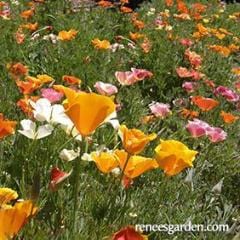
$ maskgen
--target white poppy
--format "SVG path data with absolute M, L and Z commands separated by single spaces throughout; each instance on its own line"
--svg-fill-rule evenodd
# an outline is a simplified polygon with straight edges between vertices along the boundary
M 38 127 L 37 129 L 36 125 L 37 124 L 28 119 L 25 119 L 20 122 L 23 130 L 18 130 L 18 132 L 30 139 L 40 139 L 48 136 L 52 133 L 53 129 L 53 128 L 50 124 L 46 124 Z
M 77 158 L 80 154 L 80 149 L 79 147 L 77 151 L 65 149 L 62 150 L 59 155 L 60 159 L 64 160 L 65 161 L 71 161 Z

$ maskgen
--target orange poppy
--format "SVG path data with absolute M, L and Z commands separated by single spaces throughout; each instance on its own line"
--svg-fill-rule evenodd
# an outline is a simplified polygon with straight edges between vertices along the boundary
M 62 80 L 66 82 L 71 85 L 76 85 L 74 84 L 78 85 L 81 84 L 81 80 L 78 78 L 74 76 L 68 75 L 64 75 L 62 78 Z
M 143 34 L 137 33 L 139 32 L 134 33 L 130 32 L 129 35 L 130 35 L 130 39 L 133 41 L 136 41 L 142 38 L 144 38 L 145 35 Z
M 37 30 L 38 28 L 38 23 L 37 22 L 35 23 L 29 23 L 21 25 L 21 28 L 27 29 L 33 32 Z
M 191 101 L 203 111 L 207 111 L 206 112 L 211 110 L 215 108 L 215 107 L 219 105 L 219 102 L 218 101 L 211 98 L 207 98 L 200 96 L 195 96 L 193 97 L 192 97 Z
M 16 80 L 16 83 L 20 91 L 24 94 L 30 94 L 32 93 L 40 87 L 41 86 L 37 83 L 32 81 L 24 81 Z
M 169 7 L 173 6 L 174 2 L 173 0 L 165 0 L 165 3 L 167 7 Z
M 146 146 L 150 141 L 154 140 L 157 136 L 155 133 L 149 134 L 151 135 L 146 135 L 141 131 L 137 129 L 128 129 L 125 125 L 121 125 L 120 128 L 119 133 L 122 139 L 123 146 L 126 151 L 130 154 L 137 154 L 141 152 Z
M 20 15 L 21 17 L 27 20 L 27 19 L 31 18 L 34 14 L 34 10 L 32 9 L 27 10 L 23 11 Z
M 116 107 L 112 99 L 106 96 L 101 95 L 94 93 L 76 92 L 72 89 L 61 86 L 60 88 L 64 93 L 67 98 L 67 102 L 64 106 L 66 110 L 66 113 L 72 121 L 79 132 L 83 136 L 87 136 L 93 133 L 96 129 L 98 127 L 105 121 L 110 114 L 114 113 Z
M 35 102 L 36 101 L 39 99 L 39 96 L 33 96 L 29 97 L 28 95 L 25 95 L 24 98 L 18 100 L 17 102 L 17 106 L 26 114 L 30 117 L 32 116 L 32 113 L 33 109 L 30 103 L 29 104 L 29 100 L 31 100 Z
M 12 64 L 8 64 L 7 67 L 10 72 L 15 78 L 17 77 L 26 76 L 28 73 L 28 68 L 27 66 L 22 64 L 23 63 L 17 62 L 19 63 Z
M 183 108 L 180 113 L 182 117 L 191 119 L 196 118 L 199 116 L 199 112 L 190 110 L 185 108 Z
M 7 136 L 15 133 L 15 130 L 17 122 L 15 121 L 4 120 L 3 114 L 0 113 L 0 139 L 1 139 Z
M 25 35 L 22 31 L 22 29 L 18 29 L 18 30 L 15 34 L 15 38 L 17 43 L 20 44 L 24 43 L 25 37 Z
M 239 118 L 238 116 L 234 116 L 233 114 L 222 111 L 221 111 L 220 115 L 225 123 L 229 124 L 233 123 L 239 119 Z
M 178 12 L 186 14 L 189 14 L 189 11 L 185 3 L 183 3 L 185 2 L 181 0 L 177 0 L 177 6 Z
M 106 7 L 110 7 L 115 6 L 109 1 L 102 0 L 98 2 L 98 5 L 105 8 Z
M 14 200 L 18 197 L 17 193 L 11 189 L 7 188 L 0 188 L 0 239 L 3 240 L 7 240 L 16 236 L 17 234 L 27 222 L 29 218 L 36 214 L 37 210 L 37 209 L 34 205 L 31 200 L 20 201 L 16 203 L 12 206 L 13 205 L 7 205 L 8 201 Z

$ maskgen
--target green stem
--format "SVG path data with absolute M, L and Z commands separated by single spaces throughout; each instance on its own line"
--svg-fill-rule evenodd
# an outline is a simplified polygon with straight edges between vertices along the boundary
M 132 155 L 128 153 L 126 161 L 123 167 L 123 169 L 121 174 L 120 181 L 122 182 L 124 175 L 124 173 L 127 167 L 129 160 L 131 156 Z
M 85 139 L 83 138 L 81 143 L 80 150 L 80 154 L 78 158 L 75 161 L 73 172 L 74 181 L 73 192 L 73 197 L 74 203 L 73 210 L 72 221 L 73 235 L 77 230 L 77 218 L 79 207 L 79 200 L 78 202 L 79 197 L 80 179 L 80 163 L 82 155 L 84 152 Z

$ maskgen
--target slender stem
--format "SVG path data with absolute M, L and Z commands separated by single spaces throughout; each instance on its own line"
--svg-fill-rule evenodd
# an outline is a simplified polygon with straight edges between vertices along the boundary
M 77 216 L 79 208 L 79 203 L 78 199 L 79 197 L 80 179 L 80 163 L 82 155 L 84 152 L 85 139 L 83 138 L 81 143 L 80 150 L 80 154 L 78 158 L 75 161 L 73 172 L 74 178 L 73 195 L 74 204 L 73 208 L 72 223 L 73 232 L 74 234 L 77 230 Z
M 120 180 L 122 182 L 124 175 L 124 173 L 126 169 L 130 158 L 131 158 L 131 154 L 128 153 L 126 161 L 124 164 L 121 175 Z

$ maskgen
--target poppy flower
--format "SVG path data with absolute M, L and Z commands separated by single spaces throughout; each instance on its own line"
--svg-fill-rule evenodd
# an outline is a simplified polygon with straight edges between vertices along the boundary
M 211 127 L 209 130 L 208 128 L 207 135 L 212 143 L 217 143 L 223 141 L 227 138 L 227 134 L 223 129 L 216 127 Z
M 140 45 L 144 53 L 149 53 L 151 49 L 151 44 L 150 40 L 146 37 L 145 36 L 144 40 Z
M 100 6 L 105 8 L 108 7 L 113 7 L 114 6 L 110 1 L 102 0 L 97 3 L 99 7 Z
M 170 107 L 170 106 L 171 105 L 157 102 L 154 102 L 149 105 L 149 109 L 150 108 L 152 114 L 153 114 L 157 117 L 161 118 L 165 118 L 167 116 L 171 114 Z
M 60 153 L 59 155 L 60 159 L 61 159 L 68 162 L 71 161 L 72 161 L 78 157 L 80 156 L 80 149 L 77 150 L 77 151 L 65 149 L 63 149 Z
M 62 78 L 62 80 L 71 85 L 76 85 L 74 84 L 79 85 L 81 84 L 81 79 L 78 78 L 74 76 L 68 75 L 64 75 Z
M 35 215 L 37 211 L 37 206 L 36 208 L 31 200 L 20 201 L 17 201 L 13 206 L 9 204 L 8 203 L 13 200 L 17 199 L 18 195 L 15 191 L 9 188 L 0 188 L 0 239 L 3 240 L 7 240 L 11 238 L 14 238 L 17 234 L 23 227 L 31 217 Z
M 0 139 L 1 139 L 7 136 L 15 133 L 15 130 L 17 122 L 16 121 L 12 121 L 4 119 L 3 115 L 1 113 L 0 115 Z
M 136 41 L 145 37 L 145 35 L 143 34 L 138 33 L 140 32 L 136 32 L 134 33 L 130 32 L 129 34 L 130 38 L 132 41 Z
M 19 77 L 25 76 L 27 75 L 29 70 L 27 66 L 19 62 L 18 63 L 10 64 L 7 65 L 7 67 L 10 72 L 14 77 L 15 79 Z
M 133 12 L 133 9 L 125 6 L 121 6 L 120 9 L 121 12 L 125 13 L 129 13 Z
M 28 9 L 30 10 L 26 10 L 22 12 L 21 12 L 20 16 L 25 19 L 27 20 L 27 19 L 31 18 L 34 14 L 34 9 Z
M 184 54 L 185 56 L 189 61 L 193 68 L 197 68 L 201 66 L 202 60 L 201 56 L 195 52 L 193 51 L 189 51 L 191 50 L 187 49 Z
M 18 30 L 15 34 L 15 39 L 18 45 L 19 44 L 23 44 L 25 40 L 25 35 L 22 30 L 23 29 L 18 29 Z
M 59 168 L 55 167 L 53 168 L 52 168 L 50 176 L 50 184 L 49 186 L 52 191 L 56 191 L 59 185 L 60 184 L 67 178 L 71 175 L 72 171 L 71 171 L 68 173 L 61 171 Z
M 183 38 L 185 39 L 180 39 L 179 43 L 180 42 L 183 46 L 189 47 L 193 45 L 193 41 L 191 39 Z
M 48 136 L 52 133 L 53 129 L 53 127 L 49 124 L 47 124 L 40 126 L 37 128 L 36 123 L 33 122 L 33 121 L 26 119 L 25 119 L 20 122 L 20 123 L 22 127 L 22 130 L 19 130 L 17 131 L 26 137 L 30 139 L 40 139 Z
M 52 103 L 58 102 L 59 101 L 63 98 L 63 94 L 59 92 L 54 90 L 55 89 L 49 88 L 43 88 L 45 89 L 41 89 L 41 95 L 42 97 L 47 99 Z
M 91 155 L 91 156 L 93 160 L 96 164 L 97 168 L 102 172 L 105 173 L 109 173 L 119 165 L 117 157 L 114 153 L 110 152 L 93 152 Z
M 154 140 L 157 136 L 155 133 L 153 133 L 149 135 L 144 134 L 141 130 L 135 129 L 128 129 L 125 125 L 121 125 L 119 130 L 119 134 L 122 140 L 123 146 L 126 151 L 130 154 L 137 154 L 143 151 L 143 150 L 150 141 Z
M 198 84 L 195 82 L 184 82 L 182 85 L 182 87 L 186 92 L 191 93 L 195 91 L 198 87 Z
M 139 176 L 147 171 L 158 168 L 158 165 L 155 159 L 145 157 L 136 155 L 130 156 L 128 159 L 128 153 L 123 150 L 116 150 L 115 153 L 119 162 L 119 165 L 123 172 L 124 169 L 124 173 L 123 174 L 127 177 L 131 179 L 135 178 Z M 124 168 L 125 166 L 125 170 Z
M 38 28 L 38 23 L 37 22 L 35 23 L 29 23 L 21 25 L 21 28 L 30 30 L 32 32 L 36 31 Z
M 211 98 L 207 98 L 200 96 L 193 96 L 191 100 L 193 104 L 194 104 L 199 107 L 202 111 L 206 111 L 206 112 L 211 110 L 215 108 L 215 107 L 219 105 L 219 102 L 218 101 Z
M 218 86 L 214 91 L 214 92 L 216 95 L 220 95 L 224 97 L 227 101 L 231 102 L 235 102 L 239 101 L 240 97 L 237 93 L 230 89 L 224 86 Z
M 99 49 L 105 50 L 109 49 L 111 45 L 109 41 L 107 40 L 101 40 L 97 38 L 96 38 L 92 40 L 92 45 L 93 43 L 94 48 Z
M 26 94 L 30 94 L 32 93 L 40 87 L 40 84 L 32 81 L 26 81 L 16 80 L 16 84 L 21 92 L 21 93 Z
M 114 103 L 110 97 L 99 95 L 100 94 L 82 92 L 78 93 L 66 87 L 62 87 L 62 91 L 63 90 L 67 98 L 67 104 L 65 105 L 66 113 L 72 121 L 79 132 L 83 136 L 87 136 L 93 133 L 96 129 L 98 127 L 106 121 L 107 121 L 110 116 L 111 118 L 116 109 L 116 107 Z
M 169 7 L 173 6 L 174 2 L 174 0 L 165 0 L 165 3 L 167 7 Z
M 207 131 L 211 128 L 209 124 L 205 122 L 198 119 L 194 119 L 193 121 L 188 121 L 188 123 L 186 127 L 187 130 L 191 133 L 192 137 L 197 138 L 202 136 L 206 136 L 207 135 Z
M 183 108 L 180 113 L 182 117 L 183 116 L 185 118 L 191 118 L 189 119 L 197 118 L 199 116 L 199 112 L 190 110 L 186 108 Z
M 155 158 L 158 163 L 159 167 L 164 170 L 164 173 L 169 176 L 171 176 L 175 175 L 179 173 L 183 170 L 188 167 L 192 167 L 193 166 L 193 162 L 198 152 L 193 150 L 191 150 L 185 145 L 181 142 L 174 140 L 161 140 L 160 144 L 155 148 L 155 152 L 156 154 Z
M 238 116 L 234 116 L 233 114 L 222 111 L 221 111 L 220 115 L 225 123 L 229 124 L 233 123 L 239 119 L 239 118 Z
M 58 35 L 58 39 L 62 41 L 69 41 L 75 39 L 75 38 L 77 35 L 78 31 L 77 31 L 74 29 L 70 29 L 69 31 L 65 31 L 65 30 L 59 32 Z
M 102 95 L 110 96 L 116 94 L 118 91 L 117 87 L 111 84 L 102 82 L 101 81 L 97 81 L 99 82 L 96 82 L 94 86 L 98 93 Z
M 117 232 L 113 235 L 112 240 L 148 240 L 148 237 L 147 236 L 140 233 L 136 231 L 134 227 L 130 226 L 128 226 L 124 228 Z

